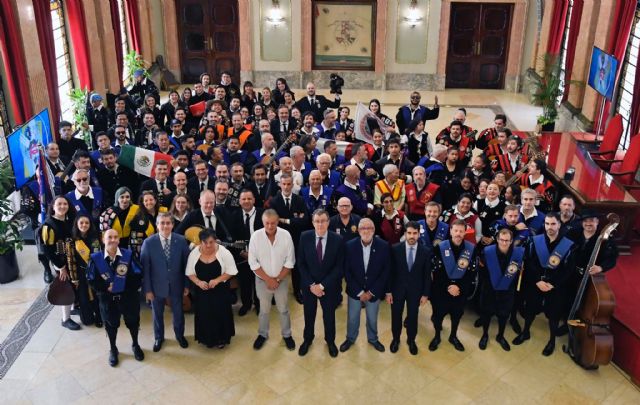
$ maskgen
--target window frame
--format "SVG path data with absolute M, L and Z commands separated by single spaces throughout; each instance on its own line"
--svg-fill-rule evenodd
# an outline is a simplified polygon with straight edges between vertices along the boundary
M 638 58 L 638 54 L 640 51 L 640 2 L 638 2 L 635 13 L 633 22 L 620 72 L 620 76 L 618 84 L 615 107 L 615 113 L 622 115 L 623 127 L 623 131 L 618 148 L 626 151 L 629 146 L 631 136 L 630 131 L 630 114 L 632 101 L 634 96 L 633 91 L 635 83 L 636 69 L 640 68 L 637 64 Z
M 122 79 L 125 80 L 128 78 L 128 73 L 126 70 L 125 58 L 131 50 L 129 42 L 129 34 L 127 22 L 126 9 L 125 4 L 125 0 L 117 0 L 118 9 L 119 17 L 119 26 L 121 37 L 122 43 L 121 43 L 123 59 L 122 74 Z
M 63 120 L 73 121 L 73 114 L 70 93 L 75 86 L 74 76 L 72 68 L 66 22 L 64 12 L 63 0 L 50 0 L 50 11 L 52 22 L 53 36 L 56 60 L 56 72 L 58 80 L 57 88 L 60 107 L 60 114 Z
M 566 74 L 566 69 L 568 44 L 571 30 L 571 22 L 574 5 L 574 0 L 568 0 L 568 7 L 566 17 L 565 27 L 563 33 L 563 37 L 561 45 L 559 57 L 560 59 L 560 73 L 559 71 L 560 84 L 559 88 L 560 92 L 557 101 L 558 105 L 563 101 L 567 86 L 565 82 Z

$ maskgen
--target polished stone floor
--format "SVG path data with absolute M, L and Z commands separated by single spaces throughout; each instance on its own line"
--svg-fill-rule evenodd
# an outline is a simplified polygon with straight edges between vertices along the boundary
M 260 352 L 253 351 L 252 345 L 257 329 L 257 318 L 254 313 L 235 318 L 236 334 L 230 346 L 222 350 L 205 348 L 193 342 L 193 315 L 186 316 L 189 349 L 181 349 L 172 337 L 170 313 L 166 314 L 167 340 L 161 352 L 152 353 L 153 336 L 150 309 L 143 308 L 140 339 L 147 358 L 141 363 L 133 359 L 127 330 L 123 327 L 119 337 L 120 365 L 114 369 L 107 365 L 108 343 L 103 329 L 90 327 L 74 332 L 61 328 L 58 307 L 52 310 L 0 383 L 0 404 L 26 403 L 59 404 L 84 403 L 181 403 L 186 404 L 213 403 L 290 404 L 309 403 L 347 403 L 351 404 L 396 403 L 578 404 L 640 404 L 640 391 L 613 365 L 589 372 L 578 367 L 560 350 L 561 340 L 555 353 L 549 358 L 540 355 L 546 340 L 546 324 L 541 317 L 534 325 L 531 340 L 507 353 L 493 339 L 497 326 L 492 324 L 491 339 L 486 352 L 478 349 L 480 331 L 473 328 L 474 313 L 466 313 L 458 334 L 467 350 L 461 354 L 445 341 L 437 352 L 429 352 L 427 347 L 434 331 L 429 319 L 431 310 L 428 304 L 420 310 L 418 339 L 419 355 L 411 356 L 404 342 L 397 354 L 379 353 L 367 344 L 363 325 L 356 345 L 335 359 L 329 357 L 322 337 L 321 310 L 316 325 L 316 339 L 307 357 L 287 351 L 280 337 L 277 314 L 272 313 L 271 337 Z M 433 135 L 448 122 L 458 105 L 470 105 L 468 124 L 479 129 L 491 124 L 495 107 L 504 110 L 515 127 L 521 130 L 533 130 L 537 109 L 528 105 L 523 95 L 492 91 L 448 91 L 440 94 L 441 116 L 428 131 Z M 4 339 L 42 290 L 41 271 L 32 245 L 19 254 L 22 278 L 12 283 L 0 286 L 0 342 Z M 381 98 L 384 112 L 391 113 L 408 98 L 408 92 L 387 92 L 383 95 L 365 91 L 345 93 L 345 104 L 352 106 L 359 99 Z M 299 345 L 302 339 L 303 308 L 292 300 L 290 304 L 294 338 Z M 380 340 L 388 347 L 391 338 L 389 305 L 382 304 L 379 325 Z M 346 330 L 346 306 L 337 309 L 337 345 L 343 341 Z M 432 103 L 433 93 L 423 93 L 423 101 Z M 506 335 L 510 341 L 515 336 L 509 328 Z M 448 336 L 448 320 L 443 335 Z

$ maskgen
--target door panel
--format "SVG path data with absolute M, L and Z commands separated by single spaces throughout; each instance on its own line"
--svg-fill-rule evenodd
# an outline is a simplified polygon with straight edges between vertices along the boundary
M 451 21 L 447 56 L 446 79 L 446 87 L 453 88 L 504 88 L 504 73 L 506 68 L 512 4 L 473 3 L 456 3 L 451 3 Z
M 229 70 L 233 76 L 233 80 L 237 82 L 239 78 L 238 6 L 235 0 L 177 0 L 177 6 L 179 39 L 182 64 L 182 83 L 193 83 L 198 81 L 201 74 L 207 72 L 211 74 L 213 83 L 218 82 L 221 71 Z

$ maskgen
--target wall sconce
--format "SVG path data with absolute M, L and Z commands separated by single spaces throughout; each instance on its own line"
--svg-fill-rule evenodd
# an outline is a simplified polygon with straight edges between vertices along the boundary
M 277 26 L 284 23 L 285 19 L 282 14 L 280 7 L 279 0 L 272 0 L 272 7 L 268 14 L 266 18 L 267 22 L 273 25 L 273 26 Z
M 410 0 L 410 2 L 407 15 L 402 19 L 412 28 L 413 28 L 422 22 L 423 18 L 421 14 L 417 4 L 417 0 Z

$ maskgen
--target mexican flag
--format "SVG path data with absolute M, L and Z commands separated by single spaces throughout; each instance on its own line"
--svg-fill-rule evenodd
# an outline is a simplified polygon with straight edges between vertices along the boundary
M 133 170 L 138 173 L 151 178 L 155 178 L 155 163 L 159 160 L 165 160 L 170 166 L 173 157 L 170 155 L 143 148 L 130 145 L 123 145 L 118 159 L 118 163 Z

